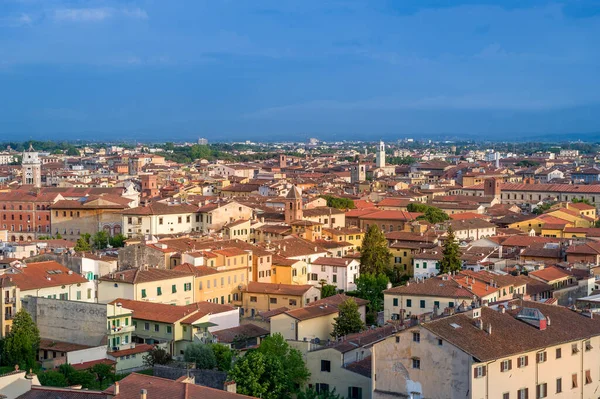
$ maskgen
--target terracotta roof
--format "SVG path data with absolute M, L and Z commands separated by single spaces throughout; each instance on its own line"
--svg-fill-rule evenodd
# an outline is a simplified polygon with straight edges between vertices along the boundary
M 416 220 L 416 218 L 422 215 L 422 213 L 410 212 L 398 210 L 382 210 L 380 211 L 374 212 L 359 216 L 359 219 L 380 220 L 386 220 L 409 221 Z
M 188 204 L 179 204 L 171 205 L 159 202 L 153 202 L 145 206 L 142 206 L 134 208 L 128 209 L 122 212 L 125 216 L 131 215 L 135 216 L 140 215 L 140 216 L 147 215 L 158 215 L 177 214 L 194 213 L 198 212 L 198 207 L 194 205 Z
M 79 363 L 71 364 L 71 366 L 77 370 L 86 370 L 91 368 L 97 364 L 105 364 L 110 366 L 114 366 L 118 363 L 117 362 L 113 360 L 104 358 L 106 359 L 101 359 L 95 360 Z
M 359 307 L 362 306 L 367 305 L 370 301 L 357 297 L 350 297 L 344 294 L 337 294 L 332 296 L 321 299 L 317 301 L 312 302 L 305 306 L 320 306 L 325 305 L 337 307 L 343 302 L 347 300 L 347 299 L 351 299 L 355 301 Z
M 491 334 L 474 326 L 474 320 L 469 318 L 466 313 L 462 313 L 421 324 L 422 327 L 466 352 L 481 362 L 504 358 L 525 352 L 530 352 L 560 344 L 600 335 L 600 320 L 588 318 L 561 306 L 551 305 L 527 301 L 516 302 L 523 307 L 538 309 L 546 317 L 550 317 L 551 323 L 545 330 L 541 330 L 515 317 L 521 309 L 507 310 L 505 314 L 487 307 L 481 308 L 481 319 L 485 327 L 491 324 L 493 329 Z
M 68 352 L 75 351 L 83 349 L 87 349 L 91 347 L 87 345 L 82 345 L 66 342 L 57 341 L 46 339 L 41 339 L 40 342 L 39 348 L 49 350 L 60 352 Z
M 193 273 L 197 277 L 202 277 L 208 275 L 217 274 L 221 272 L 216 269 L 212 268 L 208 266 L 194 266 L 188 262 L 183 264 L 179 265 L 172 269 L 173 270 L 186 272 Z
M 44 386 L 39 386 L 33 385 L 29 391 L 15 398 L 18 399 L 106 399 L 106 394 L 100 391 L 91 391 L 79 389 L 63 388 Z
M 560 269 L 554 266 L 550 266 L 543 269 L 530 272 L 529 275 L 531 276 L 547 282 L 551 282 L 557 280 L 568 278 L 570 275 L 564 272 Z
M 344 368 L 348 370 L 364 376 L 370 378 L 372 377 L 372 361 L 371 356 L 368 356 L 359 361 L 346 364 Z
M 321 257 L 319 257 L 312 262 L 313 265 L 321 265 L 339 267 L 346 267 L 352 264 L 352 260 L 350 260 L 343 258 Z
M 338 308 L 333 306 L 322 305 L 320 306 L 308 306 L 301 308 L 290 310 L 283 313 L 297 320 L 301 321 L 320 317 L 338 313 Z
M 132 348 L 130 348 L 117 351 L 109 352 L 108 354 L 116 358 L 129 355 L 147 352 L 151 350 L 154 346 L 149 344 L 137 344 Z
M 220 343 L 232 343 L 236 337 L 240 336 L 244 336 L 250 338 L 260 337 L 269 335 L 270 331 L 251 323 L 247 323 L 239 326 L 220 330 L 212 332 L 212 335 L 216 337 Z
M 527 191 L 542 192 L 565 193 L 600 193 L 600 185 L 582 185 L 560 184 L 534 184 L 512 183 L 501 183 L 500 187 L 502 191 Z M 483 183 L 473 186 L 465 187 L 462 189 L 471 190 L 483 190 L 484 186 Z
M 273 294 L 286 295 L 301 296 L 305 294 L 312 288 L 315 288 L 311 285 L 302 285 L 282 284 L 253 282 L 248 282 L 248 284 L 245 291 L 249 293 L 256 293 Z
M 407 283 L 407 285 L 394 287 L 384 291 L 384 294 L 401 295 L 413 295 L 439 297 L 446 297 L 472 299 L 474 295 L 462 285 L 452 279 L 443 277 L 433 277 L 418 283 L 414 282 Z
M 134 284 L 144 283 L 165 280 L 176 278 L 188 277 L 194 275 L 190 272 L 166 269 L 150 268 L 144 270 L 137 268 L 111 273 L 100 277 L 100 281 L 110 281 Z
M 140 399 L 140 390 L 145 389 L 149 399 L 158 398 L 181 399 L 232 399 L 251 398 L 248 396 L 224 391 L 193 384 L 150 376 L 134 373 L 119 381 L 119 394 L 113 397 L 115 399 Z M 103 391 L 107 394 L 114 395 L 114 385 Z
M 74 273 L 66 267 L 54 261 L 27 263 L 26 267 L 12 268 L 10 275 L 11 279 L 19 288 L 22 291 L 66 285 L 88 283 L 87 279 L 76 273 Z
M 125 308 L 133 311 L 132 319 L 136 319 L 169 323 L 174 323 L 178 321 L 182 321 L 193 315 L 197 319 L 200 315 L 213 314 L 235 309 L 228 305 L 224 305 L 206 302 L 200 302 L 182 306 L 177 306 L 166 304 L 162 304 L 143 301 L 138 301 L 120 298 L 114 300 L 109 304 L 119 303 Z

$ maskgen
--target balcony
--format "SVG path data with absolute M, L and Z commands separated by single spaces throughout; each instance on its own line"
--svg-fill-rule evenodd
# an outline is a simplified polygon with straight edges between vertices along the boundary
M 112 328 L 108 329 L 108 334 L 111 335 L 120 334 L 124 333 L 133 332 L 135 329 L 135 327 L 131 325 L 130 326 L 110 327 Z
M 5 314 L 5 315 L 4 319 L 7 320 L 12 320 L 14 317 L 14 315 L 10 314 Z
M 4 297 L 4 303 L 7 304 L 12 304 L 16 303 L 16 298 L 14 297 Z

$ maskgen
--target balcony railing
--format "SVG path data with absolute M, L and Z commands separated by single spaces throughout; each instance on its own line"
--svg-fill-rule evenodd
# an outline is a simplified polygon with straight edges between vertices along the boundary
M 16 298 L 14 297 L 4 297 L 4 302 L 5 304 L 16 303 Z
M 114 335 L 115 334 L 119 334 L 123 333 L 132 332 L 135 330 L 135 327 L 131 325 L 130 326 L 110 327 L 112 328 L 108 329 L 108 334 Z
M 5 314 L 5 320 L 12 320 L 14 317 L 14 315 L 10 314 Z

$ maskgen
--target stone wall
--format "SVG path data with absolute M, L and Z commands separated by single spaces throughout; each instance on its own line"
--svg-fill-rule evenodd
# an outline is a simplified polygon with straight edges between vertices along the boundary
M 107 325 L 107 304 L 102 304 L 27 296 L 22 299 L 22 307 L 29 313 L 39 329 L 42 338 L 91 346 L 106 345 Z
M 154 368 L 154 376 L 175 380 L 183 376 L 187 376 L 189 371 L 189 375 L 195 377 L 195 384 L 223 390 L 227 375 L 225 372 L 214 370 L 210 370 L 188 369 L 183 367 L 164 365 L 156 365 Z
M 160 251 L 149 247 L 144 244 L 135 244 L 120 249 L 118 253 L 118 260 L 119 270 L 123 270 L 145 266 L 161 268 L 165 268 L 164 254 Z

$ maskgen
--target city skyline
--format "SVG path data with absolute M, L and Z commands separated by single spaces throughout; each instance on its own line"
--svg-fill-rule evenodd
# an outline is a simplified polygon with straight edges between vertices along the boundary
M 212 141 L 251 140 L 281 140 L 293 135 L 302 141 L 315 135 L 325 140 L 368 139 L 374 134 L 386 140 L 407 137 L 559 140 L 583 137 L 593 140 L 600 128 L 596 115 L 600 110 L 597 69 L 599 62 L 600 8 L 591 1 L 571 2 L 534 1 L 523 5 L 515 1 L 402 2 L 401 6 L 387 2 L 230 2 L 68 1 L 8 1 L 0 5 L 0 116 L 3 121 L 2 133 L 6 139 L 72 139 L 101 136 L 107 139 L 192 140 L 205 136 Z

